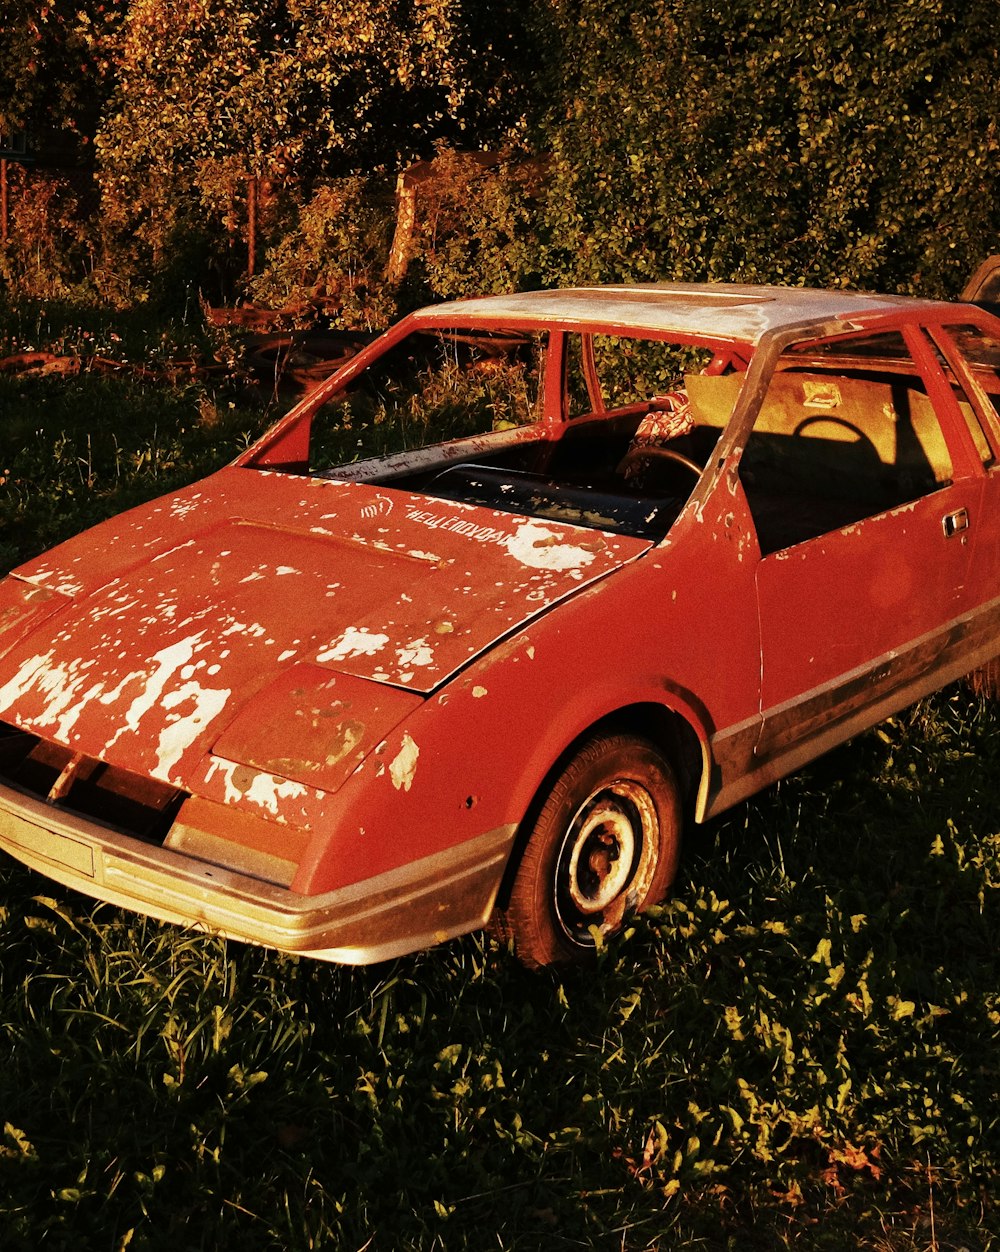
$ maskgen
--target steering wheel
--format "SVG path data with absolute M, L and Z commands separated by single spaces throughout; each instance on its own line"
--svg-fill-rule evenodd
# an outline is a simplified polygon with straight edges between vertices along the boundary
M 673 449 L 651 445 L 630 449 L 622 461 L 621 470 L 626 475 L 632 466 L 645 459 L 656 460 L 666 460 L 678 463 L 696 476 L 700 476 L 703 468 L 691 458 Z

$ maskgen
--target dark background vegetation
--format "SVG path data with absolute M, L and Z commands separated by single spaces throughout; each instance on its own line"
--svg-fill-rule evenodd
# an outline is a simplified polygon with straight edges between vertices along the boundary
M 983 1252 L 997 1247 L 1000 1053 L 998 710 L 959 686 L 893 719 L 691 836 L 671 902 L 638 922 L 588 970 L 527 974 L 487 935 L 368 970 L 337 969 L 186 932 L 87 901 L 6 860 L 0 865 L 0 1241 L 2 1252 L 307 1249 L 775 1249 Z M 982 256 L 998 249 L 995 3 L 649 0 L 487 4 L 366 0 L 9 1 L 0 20 L 0 132 L 30 135 L 35 164 L 10 163 L 8 240 L 0 247 L 0 357 L 45 349 L 75 363 L 70 374 L 0 373 L 0 566 L 5 570 L 89 523 L 204 473 L 229 458 L 288 403 L 288 395 L 248 387 L 230 331 L 203 325 L 201 303 L 241 298 L 367 328 L 425 300 L 511 286 L 663 278 L 804 282 L 953 295 Z M 417 159 L 434 162 L 419 190 L 405 276 L 389 275 L 397 174 Z M 247 275 L 251 181 L 257 196 L 255 273 Z M 143 368 L 100 373 L 99 356 Z
M 317 289 L 332 298 L 342 321 L 383 323 L 403 307 L 463 291 L 596 280 L 771 280 L 954 295 L 976 261 L 999 245 L 996 0 L 887 0 L 881 4 L 803 0 L 513 0 L 501 6 L 460 0 L 58 0 L 44 5 L 9 0 L 0 27 L 0 134 L 27 134 L 40 163 L 10 166 L 10 231 L 0 255 L 0 276 L 20 294 L 66 294 L 125 305 L 154 297 L 182 302 L 193 287 L 214 300 L 248 294 L 273 305 Z M 423 190 L 405 283 L 386 280 L 396 176 L 416 159 L 437 161 L 436 177 Z M 246 285 L 250 181 L 256 194 L 255 273 Z M 483 150 L 497 158 L 487 167 L 469 156 Z

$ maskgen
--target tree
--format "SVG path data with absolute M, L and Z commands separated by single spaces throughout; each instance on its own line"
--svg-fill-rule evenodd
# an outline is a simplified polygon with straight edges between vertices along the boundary
M 116 95 L 97 138 L 110 215 L 160 249 L 181 218 L 209 211 L 233 226 L 239 214 L 238 183 L 263 176 L 286 183 L 397 167 L 417 154 L 430 153 L 436 140 L 464 135 L 478 144 L 505 132 L 516 122 L 527 88 L 499 35 L 507 31 L 511 47 L 523 43 L 517 5 L 501 10 L 502 22 L 487 7 L 460 0 L 192 0 L 133 0 L 119 38 Z
M 983 251 L 1000 246 L 995 44 L 981 37 L 996 14 L 989 0 L 958 6 L 939 0 L 888 0 L 878 10 L 854 0 L 832 5 L 772 0 L 642 0 L 626 9 L 607 0 L 555 0 L 564 51 L 560 84 L 547 128 L 556 157 L 550 205 L 551 271 L 560 277 L 772 280 L 954 292 Z
M 109 86 L 111 66 L 109 50 L 126 5 L 120 0 L 53 0 L 41 5 L 23 0 L 6 0 L 0 31 L 0 134 L 48 131 L 69 131 L 87 143 L 92 139 Z

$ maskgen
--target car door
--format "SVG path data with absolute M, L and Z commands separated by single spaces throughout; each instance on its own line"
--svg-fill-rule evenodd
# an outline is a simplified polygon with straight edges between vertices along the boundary
M 762 549 L 756 577 L 761 646 L 761 728 L 755 755 L 790 768 L 910 700 L 946 680 L 957 653 L 955 626 L 968 606 L 969 539 L 979 517 L 983 470 L 953 412 L 938 413 L 943 399 L 954 407 L 940 377 L 926 378 L 934 356 L 910 335 L 897 332 L 795 347 L 780 359 L 741 459 L 740 475 Z

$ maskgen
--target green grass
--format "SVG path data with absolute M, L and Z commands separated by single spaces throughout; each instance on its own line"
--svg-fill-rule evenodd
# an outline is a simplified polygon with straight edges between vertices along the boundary
M 4 859 L 0 864 L 0 1243 L 5 1252 L 225 1249 L 630 1249 L 875 1249 L 881 1252 L 983 1252 L 1000 1247 L 996 1176 L 1000 1170 L 1000 807 L 997 709 L 957 687 L 930 699 L 691 835 L 672 899 L 600 955 L 594 971 L 526 973 L 488 936 L 475 936 L 370 970 L 326 966 L 183 931 L 85 900 Z M 260 414 L 225 394 L 86 376 L 3 385 L 2 549 L 21 558 L 70 530 L 230 457 Z
M 177 361 L 211 360 L 213 352 L 233 366 L 233 348 L 223 340 L 213 346 L 197 326 L 176 325 L 157 331 L 143 317 L 100 317 L 90 309 L 74 320 L 75 309 L 23 309 L 15 313 L 0 307 L 0 356 L 46 349 L 79 357 L 84 367 L 77 376 L 0 373 L 0 569 L 7 569 L 108 516 L 191 481 L 224 464 L 280 414 L 272 401 L 244 387 L 234 368 L 207 381 L 188 376 L 181 366 L 173 383 L 126 372 L 109 375 L 89 368 L 90 357 L 106 353 L 161 373 L 177 368 Z

